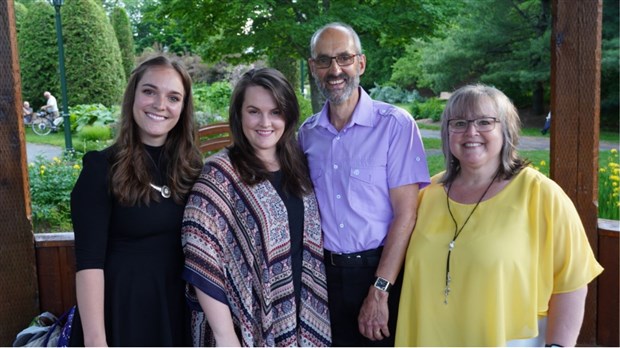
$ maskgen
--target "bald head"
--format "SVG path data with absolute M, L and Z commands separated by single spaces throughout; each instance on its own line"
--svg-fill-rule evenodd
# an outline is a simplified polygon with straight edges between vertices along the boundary
M 327 24 L 316 31 L 313 35 L 311 39 L 310 45 L 311 57 L 316 58 L 316 48 L 318 41 L 322 38 L 324 34 L 335 31 L 340 31 L 346 33 L 354 42 L 356 53 L 362 53 L 362 49 L 361 44 L 359 37 L 355 31 L 348 25 L 343 23 L 337 22 L 334 22 Z

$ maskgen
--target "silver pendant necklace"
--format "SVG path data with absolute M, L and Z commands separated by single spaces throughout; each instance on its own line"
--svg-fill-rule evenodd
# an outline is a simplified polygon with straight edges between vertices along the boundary
M 159 186 L 155 185 L 152 183 L 150 183 L 150 186 L 154 189 L 159 192 L 163 198 L 170 198 L 171 196 L 171 191 L 169 187 L 165 185 Z M 155 166 L 158 173 L 161 181 L 160 163 L 162 154 L 160 153 L 158 160 L 158 163 L 156 163 L 148 151 L 146 151 L 147 155 L 151 161 Z
M 498 176 L 499 174 L 499 170 L 493 178 L 490 183 L 485 190 L 468 216 L 462 226 L 459 228 L 457 223 L 450 208 L 449 195 L 452 184 L 449 185 L 446 196 L 447 207 L 455 227 L 454 235 L 448 246 L 448 253 L 446 267 L 446 273 L 444 293 L 444 304 L 448 305 L 448 297 L 451 290 L 450 287 L 451 280 L 450 271 L 450 264 L 451 254 L 456 244 L 455 245 L 456 240 L 483 199 Z

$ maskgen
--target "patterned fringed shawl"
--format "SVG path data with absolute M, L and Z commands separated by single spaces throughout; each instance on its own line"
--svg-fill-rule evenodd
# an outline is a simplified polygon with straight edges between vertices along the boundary
M 277 192 L 268 181 L 249 187 L 241 182 L 226 153 L 220 153 L 209 158 L 188 199 L 183 222 L 183 246 L 186 259 L 183 277 L 190 283 L 217 300 L 229 305 L 241 343 L 246 346 L 329 346 L 331 342 L 325 271 L 323 263 L 323 244 L 317 203 L 314 194 L 303 196 L 304 210 L 304 223 L 301 300 L 298 316 L 295 300 L 290 252 L 290 242 L 287 211 Z M 187 296 L 195 310 L 200 308 L 192 287 L 188 285 Z M 200 345 L 212 343 L 209 327 L 199 333 L 204 338 Z

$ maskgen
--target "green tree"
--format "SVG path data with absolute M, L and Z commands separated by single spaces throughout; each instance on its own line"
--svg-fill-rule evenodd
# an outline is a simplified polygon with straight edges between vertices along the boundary
M 422 37 L 430 35 L 445 23 L 451 11 L 452 5 L 441 0 L 394 0 L 362 2 L 352 0 L 330 1 L 316 1 L 302 0 L 293 2 L 281 0 L 265 1 L 224 2 L 213 0 L 162 0 L 158 19 L 175 20 L 184 25 L 180 28 L 193 48 L 207 60 L 212 62 L 222 60 L 232 63 L 252 62 L 267 57 L 269 62 L 286 57 L 295 61 L 309 58 L 309 39 L 315 30 L 328 22 L 341 21 L 350 24 L 360 35 L 369 66 L 362 79 L 362 85 L 369 88 L 390 78 L 392 65 L 411 37 Z M 311 83 L 314 110 L 318 108 L 318 95 L 315 86 Z
M 425 42 L 416 39 L 407 49 L 406 53 L 395 65 L 392 81 L 401 85 L 411 81 L 418 87 L 429 87 L 436 92 L 443 91 L 450 91 L 466 83 L 478 81 L 494 85 L 503 90 L 518 102 L 532 105 L 535 113 L 542 113 L 544 108 L 544 96 L 548 90 L 550 73 L 550 0 L 479 0 L 460 3 L 459 13 L 452 24 L 443 31 L 442 35 Z
M 125 79 L 119 45 L 111 25 L 101 5 L 93 0 L 67 0 L 62 9 L 63 30 L 65 49 L 66 73 L 69 105 L 102 103 L 105 107 L 119 103 L 124 89 Z
M 25 17 L 26 17 L 28 11 L 27 7 L 23 4 L 17 1 L 14 4 L 14 10 L 16 25 L 16 29 L 17 35 L 19 35 L 20 27 L 23 22 Z
M 21 23 L 18 38 L 19 57 L 23 100 L 28 100 L 35 109 L 45 104 L 44 91 L 48 91 L 60 98 L 60 85 L 58 71 L 58 49 L 55 28 L 55 14 L 52 6 L 44 2 L 36 2 L 29 5 L 28 10 Z
M 112 11 L 110 18 L 121 52 L 122 59 L 125 76 L 128 77 L 133 69 L 135 64 L 134 45 L 133 36 L 128 16 L 125 10 L 120 7 L 115 7 Z

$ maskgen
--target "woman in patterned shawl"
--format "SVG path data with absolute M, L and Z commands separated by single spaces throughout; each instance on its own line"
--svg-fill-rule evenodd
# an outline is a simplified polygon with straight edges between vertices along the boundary
M 202 172 L 189 197 L 183 220 L 183 246 L 186 259 L 183 277 L 188 282 L 187 296 L 195 312 L 194 319 L 194 345 L 242 346 L 329 346 L 331 342 L 325 271 L 323 264 L 323 242 L 317 204 L 311 184 L 305 159 L 296 142 L 295 133 L 300 113 L 294 90 L 282 74 L 275 69 L 265 68 L 246 72 L 234 89 L 231 99 L 229 119 L 233 144 L 221 152 L 208 158 Z

